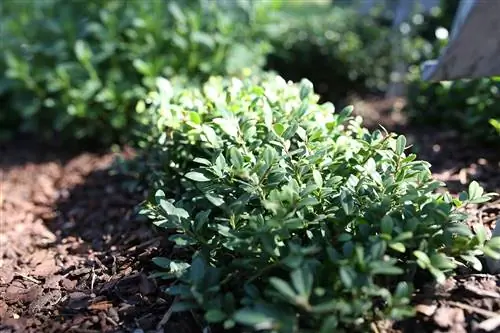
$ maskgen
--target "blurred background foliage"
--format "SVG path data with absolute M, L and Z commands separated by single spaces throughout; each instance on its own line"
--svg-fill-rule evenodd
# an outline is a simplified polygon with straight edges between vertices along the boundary
M 400 54 L 391 53 L 392 13 L 384 8 L 375 9 L 370 15 L 362 15 L 347 1 L 307 0 L 296 1 L 274 0 L 249 0 L 121 1 L 117 0 L 85 1 L 42 0 L 26 3 L 8 1 L 1 4 L 0 37 L 4 51 L 0 61 L 0 100 L 3 109 L 0 115 L 0 139 L 6 139 L 17 133 L 31 133 L 42 139 L 64 138 L 73 141 L 106 144 L 129 141 L 136 124 L 141 122 L 141 116 L 136 107 L 137 102 L 153 87 L 156 77 L 161 76 L 186 81 L 198 85 L 210 75 L 239 75 L 246 70 L 272 70 L 291 80 L 310 79 L 323 99 L 339 104 L 352 93 L 363 96 L 384 94 L 393 77 L 391 73 L 396 62 L 403 61 L 408 67 L 407 113 L 416 124 L 453 127 L 467 130 L 468 134 L 479 139 L 498 139 L 499 126 L 498 83 L 495 78 L 459 81 L 454 83 L 427 83 L 420 80 L 420 65 L 425 59 L 435 58 L 446 44 L 446 39 L 436 39 L 436 28 L 450 29 L 459 0 L 442 0 L 439 8 L 424 15 L 415 12 L 405 24 Z

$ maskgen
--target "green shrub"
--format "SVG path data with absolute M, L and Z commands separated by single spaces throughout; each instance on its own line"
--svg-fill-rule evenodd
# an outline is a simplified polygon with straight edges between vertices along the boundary
M 367 325 L 379 318 L 400 318 L 413 314 L 409 302 L 415 277 L 427 272 L 440 282 L 459 265 L 471 264 L 478 269 L 482 264 L 476 257 L 483 252 L 500 256 L 500 239 L 487 242 L 484 227 L 478 228 L 475 236 L 463 221 L 468 217 L 456 210 L 462 205 L 487 201 L 490 197 L 475 183 L 458 198 L 433 192 L 443 184 L 432 180 L 428 163 L 405 153 L 405 137 L 378 131 L 370 132 L 361 126 L 361 119 L 351 117 L 351 107 L 336 113 L 331 103 L 319 105 L 311 83 L 305 79 L 299 84 L 286 83 L 281 77 L 269 73 L 242 79 L 213 77 L 200 89 L 174 89 L 167 80 L 159 79 L 159 91 L 151 94 L 142 108 L 151 120 L 151 134 L 144 139 L 143 171 L 156 189 L 143 211 L 158 227 L 167 229 L 176 249 L 171 258 L 155 258 L 155 262 L 166 270 L 156 275 L 173 282 L 166 292 L 177 297 L 174 311 L 200 309 L 207 323 L 227 329 L 238 326 L 238 331 L 297 332 L 343 332 L 349 329 L 367 332 Z
M 267 43 L 258 41 L 250 7 L 229 2 L 223 10 L 213 2 L 193 0 L 179 2 L 159 0 L 106 0 L 97 2 L 48 0 L 30 2 L 11 1 L 2 4 L 0 35 L 4 53 L 0 60 L 0 68 L 7 76 L 0 81 L 0 100 L 4 101 L 0 122 L 4 136 L 18 128 L 22 132 L 36 133 L 44 137 L 56 136 L 60 138 L 93 139 L 108 143 L 125 137 L 136 121 L 135 104 L 153 87 L 156 76 L 185 76 L 194 81 L 204 80 L 210 75 L 239 73 L 245 67 L 262 66 L 268 47 Z
M 268 57 L 266 68 L 274 70 L 291 80 L 299 80 L 303 77 L 307 77 L 312 81 L 323 100 L 338 100 L 343 99 L 353 93 L 362 94 L 384 93 L 393 79 L 391 73 L 396 63 L 402 61 L 412 64 L 420 63 L 432 53 L 433 49 L 427 35 L 429 29 L 441 15 L 415 15 L 410 17 L 408 32 L 400 36 L 401 55 L 392 51 L 391 38 L 396 37 L 397 32 L 392 29 L 392 13 L 386 9 L 375 11 L 371 14 L 362 16 L 351 6 L 324 6 L 307 4 L 294 6 L 283 4 L 279 10 L 267 17 L 266 32 L 273 44 L 273 51 Z
M 437 83 L 423 82 L 418 78 L 410 81 L 408 97 L 407 112 L 413 124 L 426 125 L 432 124 L 442 128 L 450 128 L 460 131 L 464 136 L 473 140 L 497 142 L 500 132 L 500 104 L 499 100 L 500 94 L 500 81 L 498 77 L 467 80 L 461 80 Z M 418 69 L 414 74 L 420 75 Z
M 306 5 L 300 10 L 291 10 L 285 7 L 275 13 L 274 24 L 269 25 L 269 34 L 273 43 L 274 51 L 268 58 L 267 68 L 278 71 L 282 75 L 293 80 L 298 80 L 302 77 L 307 77 L 313 82 L 321 95 L 330 100 L 344 97 L 352 91 L 382 91 L 386 88 L 393 59 L 387 46 L 390 29 L 382 26 L 373 17 L 361 17 L 351 8 L 336 7 L 330 8 L 319 7 L 320 10 L 315 10 L 313 5 Z

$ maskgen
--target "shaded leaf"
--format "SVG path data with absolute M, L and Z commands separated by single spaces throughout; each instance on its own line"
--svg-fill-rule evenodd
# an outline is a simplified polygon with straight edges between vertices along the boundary
M 193 171 L 185 174 L 185 177 L 196 182 L 206 182 L 211 180 L 208 178 L 203 174 L 199 172 L 193 172 Z

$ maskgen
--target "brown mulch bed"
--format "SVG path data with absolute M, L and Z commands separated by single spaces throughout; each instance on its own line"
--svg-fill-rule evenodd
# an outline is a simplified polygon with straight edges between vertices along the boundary
M 1 150 L 0 229 L 0 332 L 164 332 L 175 331 L 179 333 L 192 332 L 190 323 L 175 315 L 163 326 L 162 319 L 172 303 L 161 290 L 162 286 L 148 277 L 154 268 L 150 259 L 170 249 L 164 241 L 165 237 L 154 231 L 149 223 L 137 217 L 133 208 L 144 199 L 144 194 L 124 191 L 125 177 L 109 175 L 108 169 L 115 156 L 110 153 L 82 153 L 72 156 L 62 151 L 54 152 L 52 147 L 43 147 L 24 142 L 13 142 Z
M 135 214 L 135 206 L 144 199 L 145 193 L 132 193 L 124 189 L 127 179 L 119 175 L 111 175 L 108 171 L 115 155 L 111 153 L 85 153 L 71 154 L 55 148 L 14 141 L 0 149 L 0 332 L 168 332 L 187 333 L 203 331 L 191 316 L 183 317 L 168 313 L 172 300 L 163 293 L 161 282 L 150 279 L 148 275 L 156 269 L 150 262 L 154 256 L 168 255 L 171 246 L 165 242 L 166 236 L 151 228 L 149 223 Z M 419 314 L 416 319 L 398 324 L 395 328 L 380 331 L 431 332 L 461 332 L 500 331 L 500 323 L 486 320 L 500 314 L 500 276 L 465 272 L 439 287 L 425 286 L 414 299 Z M 435 177 L 446 182 L 451 192 L 456 193 L 464 189 L 470 181 L 477 180 L 489 191 L 500 192 L 500 152 L 460 140 L 460 135 L 452 131 L 446 133 L 430 129 L 407 130 L 404 126 L 404 119 L 396 113 L 386 111 L 394 106 L 394 101 L 375 101 L 359 106 L 370 124 L 382 123 L 388 128 L 404 132 L 417 151 L 420 159 L 431 161 Z M 492 228 L 500 211 L 500 199 L 482 206 L 470 208 L 471 222 L 481 222 Z

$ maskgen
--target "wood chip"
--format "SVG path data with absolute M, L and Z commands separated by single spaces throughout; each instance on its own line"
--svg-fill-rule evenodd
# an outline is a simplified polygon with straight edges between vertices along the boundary
M 429 317 L 433 315 L 437 309 L 437 305 L 435 304 L 428 305 L 424 304 L 418 304 L 415 308 L 417 312 L 418 312 L 426 316 L 430 316 Z
M 434 320 L 437 325 L 443 328 L 448 328 L 460 323 L 465 323 L 465 318 L 464 311 L 459 308 L 453 308 L 445 306 L 438 308 L 433 317 Z
M 488 332 L 498 332 L 498 330 L 496 330 L 500 328 L 500 313 L 498 316 L 487 319 L 483 321 L 479 324 L 478 323 L 477 328 Z
M 474 293 L 479 296 L 486 297 L 496 298 L 500 298 L 500 293 L 490 290 L 485 290 L 471 284 L 465 284 L 464 287 L 467 290 Z
M 107 301 L 101 301 L 103 302 L 99 302 L 91 304 L 88 307 L 89 310 L 98 311 L 106 311 L 112 307 L 113 307 L 113 304 L 111 302 Z

